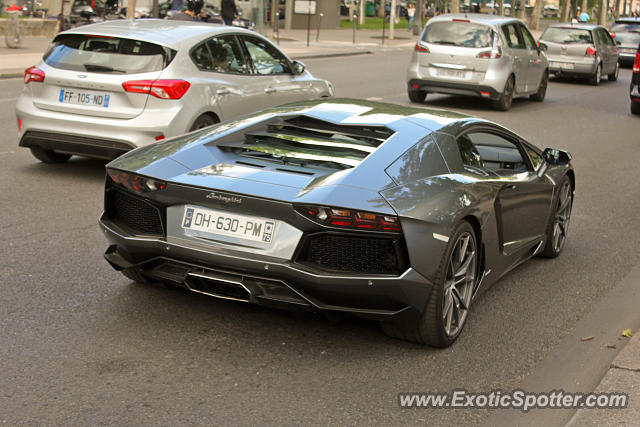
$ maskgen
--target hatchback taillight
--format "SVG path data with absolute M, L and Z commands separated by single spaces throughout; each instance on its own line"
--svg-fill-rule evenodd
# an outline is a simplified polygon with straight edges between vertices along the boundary
M 428 48 L 427 47 L 422 45 L 418 43 L 417 43 L 414 48 L 414 51 L 419 52 L 429 53 L 430 52 Z
M 489 50 L 481 52 L 475 57 L 479 58 L 496 59 L 497 59 L 501 57 L 501 51 L 499 50 Z
M 597 53 L 597 49 L 593 46 L 589 46 L 586 51 L 585 54 L 585 56 L 596 56 L 598 52 Z
M 31 67 L 24 71 L 24 83 L 27 84 L 33 81 L 34 82 L 44 82 L 45 76 L 45 72 L 35 67 Z
M 632 73 L 640 73 L 640 52 L 637 52 L 635 56 L 635 58 L 632 71 L 634 72 Z
M 400 232 L 401 230 L 399 219 L 395 216 L 370 213 L 339 208 L 312 206 L 297 206 L 297 211 L 316 222 L 325 225 L 345 228 L 389 232 Z
M 190 83 L 183 80 L 174 79 L 170 80 L 147 80 L 129 81 L 122 84 L 126 92 L 150 94 L 161 99 L 179 99 L 190 89 Z

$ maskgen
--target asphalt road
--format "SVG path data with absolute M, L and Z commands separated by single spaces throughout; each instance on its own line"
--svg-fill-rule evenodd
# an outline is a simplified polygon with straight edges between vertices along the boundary
M 577 190 L 569 239 L 562 255 L 554 260 L 534 259 L 507 275 L 477 301 L 465 331 L 454 347 L 439 350 L 386 338 L 373 322 L 350 318 L 331 322 L 320 316 L 295 317 L 285 312 L 223 301 L 179 291 L 134 284 L 112 270 L 101 257 L 106 245 L 96 224 L 102 209 L 104 162 L 75 158 L 63 165 L 42 165 L 25 149 L 18 148 L 14 105 L 23 85 L 20 79 L 0 80 L 0 424 L 84 425 L 105 424 L 137 425 L 354 423 L 363 424 L 413 424 L 422 420 L 434 424 L 476 424 L 492 413 L 484 410 L 398 410 L 398 391 L 429 391 L 513 389 L 519 385 L 583 316 L 638 263 L 640 194 L 637 156 L 640 140 L 640 117 L 630 116 L 627 93 L 631 70 L 623 69 L 617 83 L 604 81 L 599 88 L 580 83 L 552 81 L 544 104 L 515 99 L 511 112 L 494 112 L 483 100 L 431 95 L 423 106 L 458 110 L 497 121 L 542 147 L 553 146 L 572 152 L 577 173 Z M 407 104 L 404 79 L 407 51 L 306 61 L 312 71 L 333 81 L 338 96 L 361 97 Z

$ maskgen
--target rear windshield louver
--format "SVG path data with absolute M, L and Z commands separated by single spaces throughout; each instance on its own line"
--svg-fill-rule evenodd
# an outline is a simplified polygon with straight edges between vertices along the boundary
M 336 124 L 304 116 L 299 116 L 285 121 L 299 129 L 303 129 L 309 131 L 321 132 L 325 135 L 328 131 L 331 134 L 341 134 L 347 136 L 368 138 L 377 141 L 373 146 L 378 146 L 392 135 L 393 131 L 382 126 L 373 126 L 351 125 Z

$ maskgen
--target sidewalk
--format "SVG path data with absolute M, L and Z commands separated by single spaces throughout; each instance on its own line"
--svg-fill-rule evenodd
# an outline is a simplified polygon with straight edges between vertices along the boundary
M 598 393 L 611 392 L 626 392 L 629 397 L 627 409 L 604 409 L 600 410 L 588 409 L 579 409 L 566 427 L 616 425 L 637 426 L 640 421 L 640 331 L 635 331 L 635 334 L 620 352 L 611 364 L 607 373 L 594 391 Z
M 325 57 L 333 57 L 363 54 L 384 51 L 392 49 L 410 49 L 415 43 L 416 36 L 406 29 L 396 30 L 394 40 L 385 39 L 383 45 L 381 37 L 381 31 L 373 30 L 357 30 L 356 35 L 356 44 L 353 43 L 353 32 L 349 29 L 338 29 L 334 30 L 320 30 L 320 40 L 316 42 L 317 29 L 309 32 L 310 40 L 309 46 L 306 45 L 307 35 L 306 30 L 280 30 L 280 38 L 279 47 L 293 59 L 302 59 Z M 17 49 L 10 49 L 0 42 L 0 78 L 21 77 L 27 68 L 34 65 L 38 62 L 49 45 L 50 40 L 43 38 L 24 38 L 21 47 Z M 277 40 L 272 30 L 268 29 L 266 35 L 276 43 Z M 388 37 L 388 28 L 386 33 Z

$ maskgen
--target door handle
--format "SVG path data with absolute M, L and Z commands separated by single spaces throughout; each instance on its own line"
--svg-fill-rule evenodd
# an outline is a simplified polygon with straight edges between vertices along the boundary
M 515 190 L 517 189 L 517 185 L 515 184 L 510 184 L 505 187 L 505 188 L 511 190 Z
M 269 87 L 264 89 L 265 93 L 275 93 L 277 89 Z
M 230 93 L 230 90 L 227 88 L 220 88 L 222 89 L 218 89 L 216 92 L 217 95 L 226 95 Z

